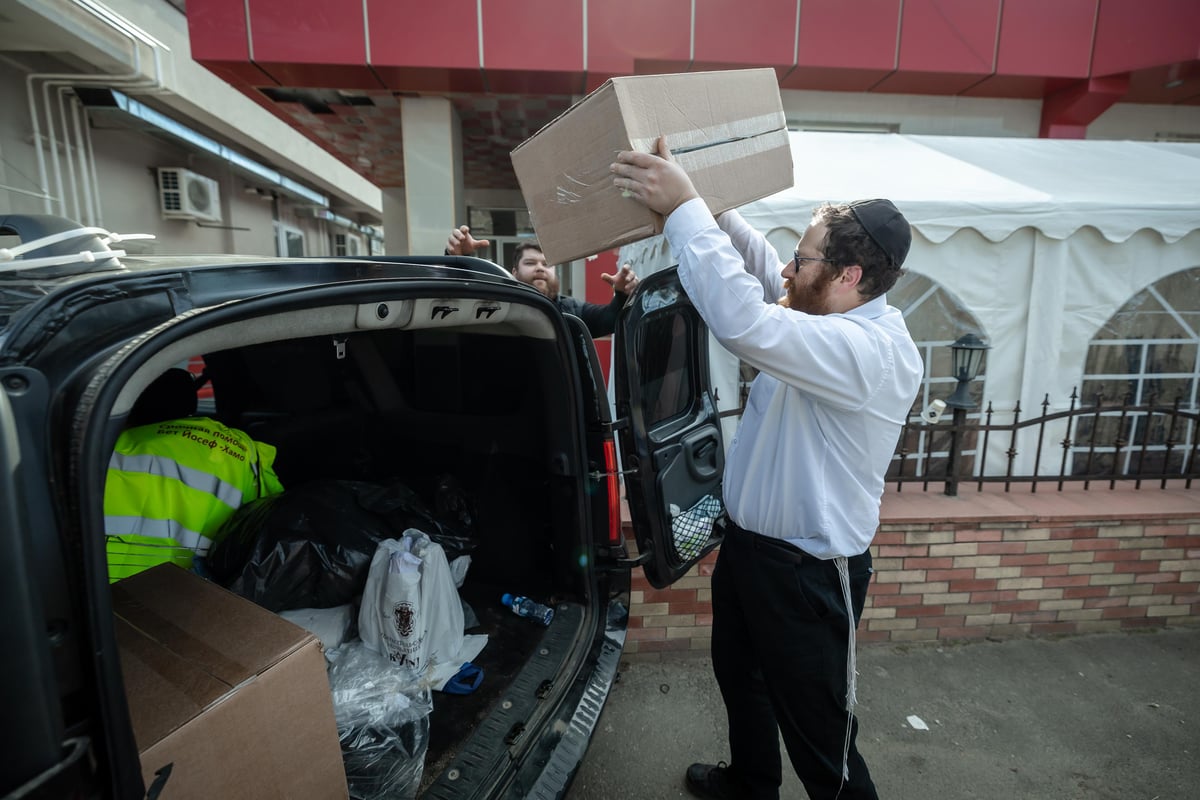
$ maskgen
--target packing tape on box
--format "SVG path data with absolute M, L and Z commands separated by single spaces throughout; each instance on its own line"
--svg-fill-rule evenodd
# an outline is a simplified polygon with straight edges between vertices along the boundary
M 681 153 L 678 162 L 686 171 L 693 172 L 718 166 L 773 150 L 790 147 L 785 132 L 771 132 L 726 143 L 715 143 L 710 147 Z
M 204 671 L 214 676 L 223 675 L 222 682 L 229 683 L 228 676 L 251 677 L 255 671 L 248 665 L 219 650 L 200 638 L 191 634 L 161 613 L 145 604 L 140 597 L 128 592 L 125 586 L 119 582 L 111 585 L 113 612 L 131 628 L 155 643 L 166 646 L 178 656 L 201 667 Z
M 200 670 L 180 669 L 181 657 L 124 620 L 118 619 L 114 629 L 118 643 L 123 675 L 127 681 L 139 671 L 156 676 L 160 681 L 199 708 L 204 708 L 216 698 L 224 695 L 232 688 L 231 684 L 208 671 Z M 143 694 L 131 699 L 136 701 L 131 707 L 131 713 L 135 715 L 134 732 L 147 738 L 145 742 L 138 741 L 140 750 L 149 743 L 160 739 L 173 727 L 151 726 L 146 721 L 147 716 L 153 719 L 154 704 L 147 702 L 150 698 Z M 139 686 L 145 685 L 143 679 L 137 681 Z
M 768 114 L 720 123 L 702 128 L 666 133 L 667 145 L 675 152 L 687 152 L 704 148 L 719 144 L 786 130 L 786 121 L 781 111 Z M 651 137 L 636 137 L 631 139 L 630 145 L 632 150 L 642 152 L 653 152 L 658 138 L 658 135 Z

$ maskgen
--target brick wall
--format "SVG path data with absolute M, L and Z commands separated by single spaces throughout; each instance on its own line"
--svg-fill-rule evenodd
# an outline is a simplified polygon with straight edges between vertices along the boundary
M 1111 631 L 1136 627 L 1163 627 L 1182 618 L 1200 618 L 1200 518 L 1161 523 L 1106 521 L 995 525 L 991 522 L 882 525 L 872 549 L 876 572 L 860 628 L 859 641 L 903 641 Z
M 691 651 L 706 655 L 710 650 L 712 615 L 710 579 L 717 555 L 715 550 L 702 559 L 682 578 L 666 589 L 657 590 L 650 586 L 640 569 L 633 571 L 630 616 L 625 649 L 626 654 L 644 654 Z M 627 546 L 631 552 L 637 552 L 636 543 L 628 539 Z
M 962 502 L 938 494 L 906 502 L 931 505 L 924 513 L 902 508 L 891 519 L 886 512 L 871 549 L 875 571 L 858 637 L 860 642 L 959 640 L 1053 634 L 1075 634 L 1200 623 L 1200 500 L 1182 494 L 1182 506 L 1174 514 L 1165 506 L 1179 505 L 1179 496 L 1158 494 L 1116 495 L 1093 492 L 1093 497 L 1071 500 L 1064 494 L 1025 502 L 1066 508 L 988 513 L 988 509 L 966 508 Z M 670 652 L 708 653 L 711 640 L 711 572 L 717 556 L 714 551 L 669 589 L 653 590 L 638 569 L 634 574 L 626 653 L 650 660 Z M 1090 518 L 1081 515 L 1089 506 L 1119 507 Z M 948 516 L 946 504 L 959 518 Z

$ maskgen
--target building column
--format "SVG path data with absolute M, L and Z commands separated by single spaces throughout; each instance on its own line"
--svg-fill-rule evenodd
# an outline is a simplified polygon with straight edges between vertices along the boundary
M 387 255 L 433 255 L 442 253 L 449 231 L 467 220 L 463 184 L 461 123 L 450 101 L 439 97 L 401 98 L 401 125 L 404 166 L 404 188 L 384 188 L 383 211 Z
M 384 235 L 384 254 L 389 256 L 406 255 L 410 254 L 409 247 L 407 212 L 407 205 L 404 188 L 383 188 L 382 193 L 382 224 Z

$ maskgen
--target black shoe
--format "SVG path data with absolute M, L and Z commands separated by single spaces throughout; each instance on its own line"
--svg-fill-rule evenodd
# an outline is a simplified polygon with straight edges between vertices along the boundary
M 687 769 L 685 781 L 688 789 L 695 796 L 709 800 L 738 800 L 744 796 L 725 763 L 721 761 L 718 765 L 694 763 Z

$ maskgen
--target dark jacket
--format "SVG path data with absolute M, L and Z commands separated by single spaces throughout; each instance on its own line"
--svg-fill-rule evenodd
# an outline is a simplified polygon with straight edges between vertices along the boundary
M 579 317 L 585 324 L 591 334 L 595 338 L 611 335 L 614 331 L 618 313 L 627 298 L 625 294 L 614 292 L 613 299 L 606 305 L 588 303 L 573 297 L 559 295 L 557 302 L 560 311 Z

